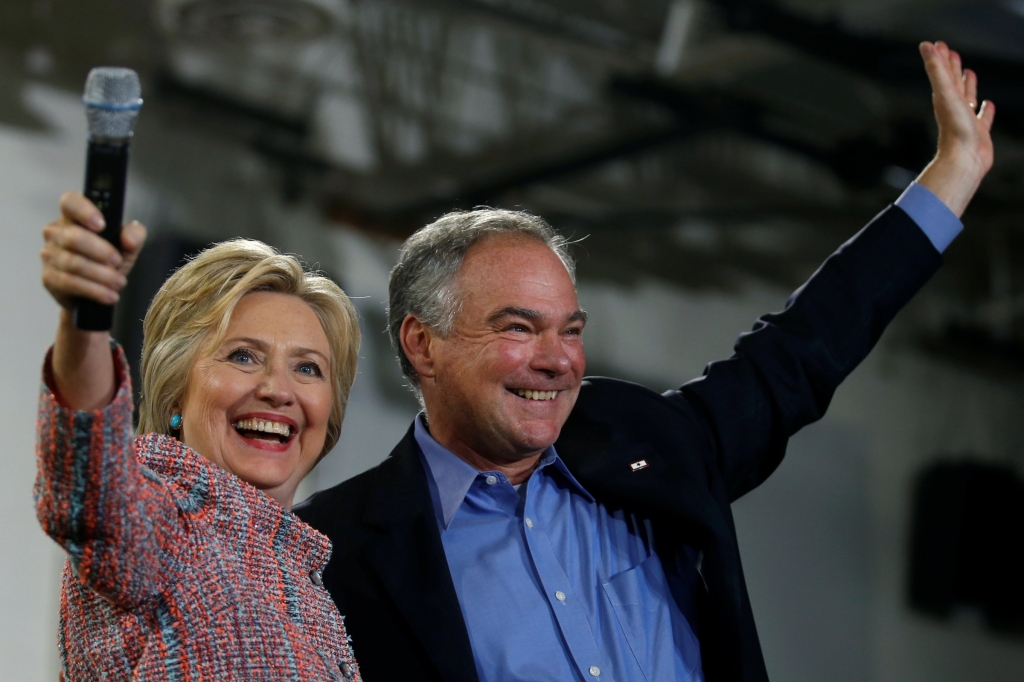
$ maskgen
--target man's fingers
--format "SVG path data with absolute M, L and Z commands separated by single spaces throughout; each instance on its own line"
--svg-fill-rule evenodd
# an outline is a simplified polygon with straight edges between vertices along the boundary
M 977 86 L 978 82 L 976 73 L 970 69 L 965 69 L 964 74 L 965 94 L 966 100 L 977 112 L 979 105 L 977 94 Z
M 962 62 L 959 54 L 954 50 L 949 50 L 948 61 L 948 69 L 954 81 L 962 85 Z
M 75 191 L 67 191 L 60 197 L 60 207 L 62 215 L 70 221 L 84 226 L 99 233 L 105 226 L 105 221 L 102 214 L 95 205 L 79 192 Z
M 982 123 L 985 131 L 989 132 L 993 124 L 995 115 L 995 106 L 990 100 L 986 100 L 981 103 L 978 118 Z
M 920 45 L 921 54 L 925 64 L 925 68 L 932 87 L 933 93 L 949 93 L 954 90 L 959 90 L 952 77 L 949 70 L 948 49 L 945 54 L 939 49 L 940 42 L 934 45 L 926 42 Z

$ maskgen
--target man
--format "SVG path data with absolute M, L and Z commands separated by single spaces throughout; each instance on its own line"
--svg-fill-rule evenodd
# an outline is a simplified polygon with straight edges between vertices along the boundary
M 563 241 L 539 218 L 512 212 L 487 210 L 447 215 L 410 238 L 391 277 L 389 324 L 404 372 L 420 394 L 425 410 L 384 464 L 310 499 L 295 511 L 334 541 L 334 555 L 322 578 L 344 615 L 367 680 L 658 680 L 759 681 L 767 678 L 742 573 L 729 503 L 763 482 L 781 461 L 789 435 L 822 415 L 836 387 L 870 350 L 889 321 L 940 266 L 941 252 L 961 228 L 959 218 L 992 162 L 990 129 L 995 110 L 987 102 L 976 111 L 976 78 L 944 44 L 922 44 L 940 135 L 937 157 L 903 196 L 839 251 L 795 294 L 783 312 L 764 316 L 738 341 L 732 358 L 709 366 L 703 377 L 662 395 L 612 378 L 584 379 L 583 312 L 577 302 L 572 264 Z

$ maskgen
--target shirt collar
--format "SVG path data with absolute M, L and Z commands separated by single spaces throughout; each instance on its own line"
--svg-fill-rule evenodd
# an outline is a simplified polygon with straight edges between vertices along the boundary
M 423 412 L 416 416 L 414 424 L 414 437 L 422 452 L 437 493 L 435 503 L 440 505 L 440 519 L 444 529 L 447 529 L 473 483 L 481 472 L 476 469 L 436 441 L 427 429 Z M 549 446 L 542 455 L 534 476 L 551 465 L 564 476 L 567 482 L 589 501 L 593 502 L 594 498 L 575 478 L 568 470 L 556 452 L 553 446 Z

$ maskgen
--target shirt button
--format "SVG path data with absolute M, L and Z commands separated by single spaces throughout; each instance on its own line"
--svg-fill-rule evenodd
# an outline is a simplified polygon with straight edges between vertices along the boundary
M 532 520 L 528 517 L 525 518 L 525 523 L 528 528 L 532 528 L 533 524 Z
M 590 675 L 594 677 L 598 677 L 600 675 L 601 671 L 599 667 L 597 666 L 591 666 L 588 671 Z
M 313 584 L 319 587 L 323 584 L 321 571 L 315 570 L 310 573 L 310 577 Z
M 344 677 L 351 679 L 353 676 L 353 671 L 351 666 L 347 663 L 341 663 L 340 669 Z
M 488 475 L 485 479 L 485 481 L 488 485 L 492 485 L 496 484 L 498 480 L 496 476 L 492 475 Z
M 564 603 L 566 599 L 566 597 L 565 593 L 559 590 L 554 593 L 555 598 L 559 601 Z

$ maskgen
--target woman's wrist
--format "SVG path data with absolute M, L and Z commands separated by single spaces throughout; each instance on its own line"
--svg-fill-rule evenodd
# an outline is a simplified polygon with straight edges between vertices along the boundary
M 109 332 L 82 331 L 74 326 L 74 312 L 62 307 L 51 362 L 53 388 L 63 405 L 78 410 L 93 410 L 102 408 L 109 404 L 114 396 L 117 385 Z

